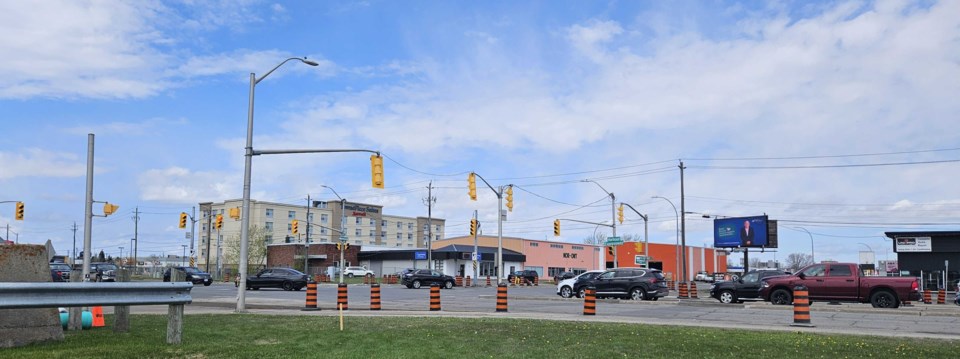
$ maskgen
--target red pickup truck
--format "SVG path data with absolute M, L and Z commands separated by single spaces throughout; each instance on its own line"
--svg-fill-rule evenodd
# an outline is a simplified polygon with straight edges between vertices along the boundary
M 911 277 L 866 277 L 855 263 L 821 263 L 808 266 L 792 275 L 765 278 L 761 282 L 761 298 L 777 305 L 791 304 L 793 300 L 793 288 L 799 285 L 807 287 L 810 300 L 870 303 L 876 308 L 898 308 L 902 300 L 919 301 L 920 297 L 918 279 Z

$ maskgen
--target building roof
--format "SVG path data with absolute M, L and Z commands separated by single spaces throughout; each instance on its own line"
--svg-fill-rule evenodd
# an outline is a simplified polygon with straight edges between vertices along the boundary
M 885 232 L 885 234 L 888 238 L 907 237 L 960 237 L 960 231 L 905 231 L 901 232 L 893 231 Z
M 363 260 L 413 260 L 415 257 L 415 252 L 426 252 L 424 248 L 416 249 L 392 250 L 384 250 L 362 251 L 358 254 L 358 259 Z M 450 245 L 432 250 L 432 259 L 464 259 L 469 260 L 469 254 L 473 252 L 473 246 L 455 245 Z M 505 262 L 526 262 L 526 257 L 524 254 L 503 248 L 503 258 Z M 478 247 L 479 253 L 481 253 L 481 259 L 485 261 L 492 259 L 497 251 L 497 247 Z

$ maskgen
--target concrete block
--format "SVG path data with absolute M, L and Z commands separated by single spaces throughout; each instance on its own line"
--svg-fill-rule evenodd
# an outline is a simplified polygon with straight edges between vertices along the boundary
M 18 309 L 0 310 L 0 348 L 23 346 L 34 342 L 51 341 L 62 341 L 64 337 L 57 308 L 40 308 L 36 309 Z M 47 248 L 42 245 L 0 245 L 0 282 L 52 282 L 49 266 Z

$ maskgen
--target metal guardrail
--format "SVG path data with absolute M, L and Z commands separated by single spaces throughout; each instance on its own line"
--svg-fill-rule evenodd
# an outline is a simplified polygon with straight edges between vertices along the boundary
M 42 283 L 0 282 L 0 309 L 46 308 L 55 307 L 138 305 L 180 305 L 192 303 L 192 298 L 190 294 L 193 284 L 187 282 L 161 283 Z

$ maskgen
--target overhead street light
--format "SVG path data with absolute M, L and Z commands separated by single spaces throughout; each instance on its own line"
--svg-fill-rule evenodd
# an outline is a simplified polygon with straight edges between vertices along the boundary
M 675 252 L 677 253 L 676 264 L 677 271 L 676 275 L 679 276 L 681 275 L 680 262 L 680 234 L 679 217 L 679 213 L 676 207 L 671 200 L 665 197 L 659 196 L 653 196 L 650 198 L 654 199 L 658 198 L 667 201 L 672 207 L 675 212 L 676 222 L 676 239 Z M 681 279 L 685 281 L 687 279 Z
M 606 193 L 607 193 L 611 200 L 611 211 L 612 219 L 611 223 L 612 233 L 612 237 L 616 237 L 616 199 L 614 194 L 608 191 L 601 185 L 596 181 L 589 179 L 585 179 L 580 182 L 591 182 L 595 184 L 599 187 Z M 614 250 L 614 263 L 613 267 L 616 268 L 618 267 L 617 252 L 618 251 Z M 605 265 L 601 265 L 600 268 L 605 268 Z
M 347 242 L 347 237 L 345 231 L 346 218 L 345 207 L 345 200 L 331 187 L 324 185 L 320 186 L 331 190 L 334 194 L 340 201 L 341 205 L 341 215 L 340 234 L 338 242 L 341 244 L 337 246 L 340 248 L 339 275 L 339 283 L 343 283 L 344 261 L 344 253 L 345 247 L 343 244 Z
M 252 158 L 254 154 L 253 145 L 253 130 L 255 86 L 264 79 L 284 64 L 292 60 L 296 60 L 311 66 L 318 66 L 317 62 L 309 60 L 305 58 L 291 57 L 283 61 L 263 75 L 257 79 L 255 73 L 250 73 L 249 97 L 248 106 L 248 122 L 246 138 L 244 172 L 243 193 L 241 217 L 241 236 L 239 266 L 239 270 L 240 280 L 238 286 L 238 298 L 236 312 L 245 312 L 245 294 L 247 274 L 250 213 L 250 199 Z

